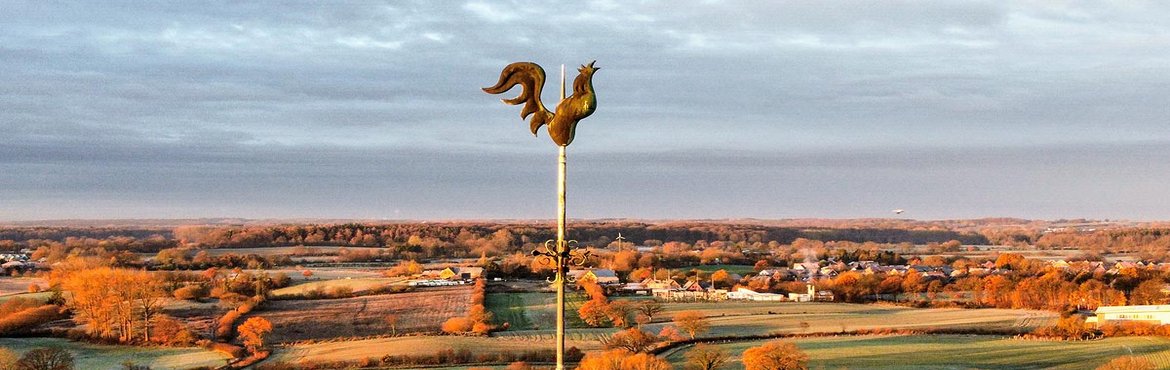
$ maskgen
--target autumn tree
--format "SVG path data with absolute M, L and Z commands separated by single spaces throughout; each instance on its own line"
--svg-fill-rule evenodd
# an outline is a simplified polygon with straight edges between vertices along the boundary
M 1134 288 L 1130 296 L 1129 303 L 1136 305 L 1157 305 L 1165 303 L 1167 299 L 1167 294 L 1162 291 L 1166 284 L 1160 279 L 1150 279 L 1142 282 Z
M 616 333 L 602 341 L 606 349 L 620 349 L 635 353 L 646 352 L 653 348 L 654 344 L 658 342 L 660 338 L 636 328 L 630 328 Z
M 27 352 L 16 362 L 16 369 L 21 370 L 72 370 L 74 367 L 74 358 L 68 351 L 59 348 L 51 347 L 34 349 Z
M 415 261 L 411 260 L 402 262 L 383 273 L 387 276 L 410 276 L 420 274 L 423 272 L 423 266 Z
M 701 334 L 707 331 L 709 327 L 709 322 L 700 311 L 682 311 L 674 315 L 673 320 L 674 324 L 689 335 L 690 339 L 694 339 L 696 335 Z
M 400 319 L 399 315 L 395 314 L 388 314 L 385 319 L 386 324 L 390 327 L 392 336 L 397 336 L 397 327 Z
M 623 350 L 612 350 L 604 352 L 587 354 L 580 362 L 576 370 L 671 370 L 672 368 L 669 363 L 662 359 L 646 353 L 640 353 L 636 354 Z
M 720 368 L 727 362 L 730 357 L 727 351 L 719 347 L 705 344 L 697 344 L 685 354 L 686 362 L 689 368 L 697 370 L 714 370 Z
M 71 293 L 66 305 L 75 313 L 74 320 L 86 326 L 91 335 L 128 342 L 136 339 L 135 328 L 143 328 L 143 339 L 148 342 L 152 316 L 156 315 L 163 300 L 164 293 L 161 282 L 148 272 L 99 267 L 66 272 L 55 271 L 54 281 Z
M 790 342 L 780 341 L 771 341 L 757 347 L 753 347 L 744 351 L 742 355 L 742 361 L 746 370 L 808 370 L 807 364 L 809 357 L 794 344 Z
M 248 319 L 237 328 L 239 336 L 243 343 L 251 352 L 255 353 L 264 346 L 265 335 L 271 332 L 273 328 L 270 322 L 262 317 L 257 316 Z
M 718 270 L 711 274 L 712 288 L 716 288 L 718 283 L 721 283 L 727 286 L 731 285 L 732 281 L 730 277 L 730 273 L 724 269 Z
M 599 327 L 608 320 L 608 304 L 602 300 L 590 300 L 583 304 L 578 310 L 579 317 L 588 325 L 595 327 Z
M 1152 370 L 1157 368 L 1150 361 L 1142 357 L 1130 356 L 1122 356 L 1111 360 L 1111 361 L 1096 368 L 1096 370 Z
M 648 299 L 640 302 L 635 306 L 636 310 L 647 318 L 647 322 L 652 322 L 655 315 L 657 315 L 665 310 L 664 304 L 656 299 Z
M 16 353 L 12 351 L 7 348 L 0 348 L 0 370 L 15 370 L 19 358 Z
M 504 370 L 535 370 L 535 368 L 527 363 L 523 361 L 517 361 L 509 364 Z
M 606 315 L 615 328 L 625 328 L 630 326 L 630 321 L 631 315 L 636 310 L 632 302 L 626 301 L 614 301 L 609 303 L 606 309 Z

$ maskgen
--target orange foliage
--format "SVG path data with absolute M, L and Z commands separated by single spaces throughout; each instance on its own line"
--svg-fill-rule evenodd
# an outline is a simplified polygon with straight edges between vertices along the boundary
M 624 350 L 613 350 L 600 353 L 592 353 L 585 356 L 580 362 L 577 368 L 579 370 L 671 370 L 672 368 L 670 364 L 664 360 L 655 356 L 645 353 L 633 354 Z
M 471 303 L 468 314 L 462 317 L 453 317 L 444 322 L 441 327 L 442 331 L 449 334 L 468 333 L 468 332 L 481 335 L 486 335 L 496 328 L 491 322 L 493 318 L 493 314 L 485 308 L 483 304 L 485 297 L 485 288 L 486 284 L 483 278 L 479 278 L 476 282 L 472 290 L 470 301 Z
M 744 351 L 742 355 L 742 361 L 746 370 L 804 370 L 808 369 L 807 364 L 809 357 L 804 353 L 794 344 L 790 342 L 780 341 L 770 341 L 758 347 L 753 347 Z
M 441 330 L 446 333 L 451 333 L 451 334 L 468 332 L 472 330 L 474 325 L 473 321 L 466 317 L 453 317 L 444 322 L 441 327 Z
M 250 318 L 238 327 L 239 335 L 243 343 L 251 352 L 255 353 L 264 346 L 264 336 L 272 331 L 272 324 L 266 319 L 258 316 Z
M 673 318 L 674 324 L 679 328 L 688 333 L 691 339 L 695 338 L 697 334 L 705 333 L 709 327 L 709 323 L 702 313 L 698 311 L 681 311 L 683 312 L 676 313 Z

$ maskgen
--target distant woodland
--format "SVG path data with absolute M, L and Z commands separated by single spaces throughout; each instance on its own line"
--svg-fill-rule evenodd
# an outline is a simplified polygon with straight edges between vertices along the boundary
M 752 250 L 788 245 L 798 239 L 833 242 L 923 245 L 956 241 L 963 245 L 994 245 L 1033 246 L 1040 249 L 1076 249 L 1090 254 L 1139 253 L 1143 259 L 1162 260 L 1170 248 L 1170 225 L 1114 224 L 1082 220 L 1046 222 L 1009 219 L 954 221 L 866 220 L 805 220 L 728 222 L 724 221 L 636 222 L 579 222 L 570 224 L 568 237 L 585 246 L 606 247 L 620 234 L 626 242 L 636 245 L 657 246 L 670 242 L 701 246 L 716 242 L 733 249 Z M 517 223 L 452 222 L 448 223 L 360 223 L 269 225 L 228 225 L 161 227 L 0 227 L 0 251 L 28 248 L 100 248 L 105 250 L 150 253 L 177 247 L 209 249 L 302 246 L 384 247 L 429 257 L 461 257 L 528 249 L 555 237 L 555 228 L 551 224 Z

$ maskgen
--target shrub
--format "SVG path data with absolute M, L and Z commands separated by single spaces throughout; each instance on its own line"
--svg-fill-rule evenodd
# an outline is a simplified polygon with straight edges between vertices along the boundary
M 458 333 L 462 333 L 471 331 L 474 325 L 473 321 L 465 317 L 453 317 L 444 322 L 441 327 L 443 332 L 453 334 Z
M 742 355 L 742 362 L 746 370 L 806 370 L 809 357 L 794 344 L 790 342 L 780 341 L 771 341 L 757 347 L 753 347 L 744 351 Z
M 347 298 L 353 296 L 353 288 L 349 286 L 336 286 L 329 290 L 329 296 L 333 298 Z
M 173 294 L 176 299 L 185 300 L 198 300 L 207 297 L 208 292 L 202 285 L 189 285 L 175 290 Z
M 39 307 L 26 309 L 0 318 L 0 336 L 10 336 L 27 333 L 30 330 L 40 325 L 56 320 L 68 317 L 67 313 L 62 313 L 60 307 L 53 305 L 43 305 Z

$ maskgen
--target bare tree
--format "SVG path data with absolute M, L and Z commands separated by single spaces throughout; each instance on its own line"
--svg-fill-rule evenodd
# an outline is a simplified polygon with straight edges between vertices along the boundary
M 727 351 L 719 347 L 705 344 L 697 344 L 690 351 L 686 352 L 685 357 L 687 361 L 687 365 L 691 368 L 698 370 L 713 370 L 722 367 L 730 357 Z

